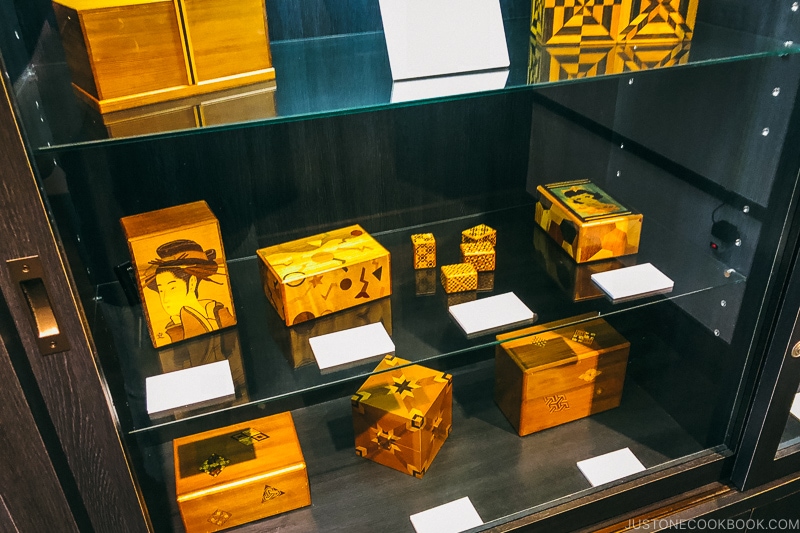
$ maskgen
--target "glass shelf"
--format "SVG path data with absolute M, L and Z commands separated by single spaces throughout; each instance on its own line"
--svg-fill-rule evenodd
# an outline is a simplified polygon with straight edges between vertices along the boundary
M 482 222 L 498 230 L 497 264 L 492 290 L 470 294 L 477 299 L 512 291 L 538 315 L 538 324 L 589 314 L 608 317 L 746 281 L 744 277 L 701 250 L 675 238 L 668 229 L 645 217 L 639 254 L 610 261 L 620 266 L 650 262 L 676 282 L 672 293 L 613 305 L 596 291 L 593 299 L 574 301 L 574 294 L 567 292 L 554 272 L 574 263 L 536 226 L 533 217 L 533 202 L 515 207 L 411 228 L 372 233 L 392 254 L 392 296 L 323 319 L 340 320 L 326 331 L 310 332 L 317 320 L 287 329 L 267 300 L 261 287 L 258 260 L 255 256 L 228 262 L 238 320 L 237 327 L 160 350 L 152 349 L 139 304 L 131 307 L 119 282 L 98 287 L 93 329 L 114 332 L 109 353 L 118 353 L 125 389 L 123 403 L 129 405 L 133 433 L 147 432 L 173 426 L 170 431 L 185 432 L 184 423 L 196 423 L 205 416 L 252 406 L 278 411 L 282 400 L 314 392 L 330 398 L 352 394 L 378 363 L 375 359 L 348 367 L 320 371 L 308 347 L 308 337 L 382 320 L 393 339 L 398 357 L 444 370 L 492 357 L 491 347 L 497 344 L 494 333 L 468 339 L 447 314 L 448 298 L 438 280 L 438 269 L 432 269 L 426 291 L 420 291 L 412 264 L 410 234 L 431 231 L 437 239 L 438 266 L 459 262 L 460 231 Z M 240 384 L 236 400 L 197 409 L 180 409 L 168 417 L 149 419 L 145 406 L 145 379 L 149 376 L 215 360 L 223 351 L 231 362 L 234 381 Z M 433 289 L 435 294 L 417 294 Z
M 72 91 L 69 72 L 63 57 L 57 35 L 53 35 L 48 51 L 53 58 L 34 65 L 22 82 L 17 84 L 17 98 L 28 136 L 38 152 L 52 152 L 109 143 L 129 142 L 137 139 L 189 134 L 203 130 L 236 128 L 393 108 L 584 81 L 590 77 L 607 77 L 656 68 L 702 65 L 797 53 L 800 46 L 697 22 L 692 42 L 662 47 L 583 48 L 531 46 L 528 18 L 515 18 L 504 21 L 511 65 L 498 89 L 488 89 L 484 86 L 470 90 L 460 77 L 449 94 L 426 89 L 412 97 L 406 96 L 410 82 L 393 83 L 383 33 L 374 32 L 272 42 L 272 53 L 277 75 L 276 83 L 250 86 L 201 99 L 178 101 L 102 116 L 88 107 Z M 191 120 L 200 123 L 187 124 L 187 111 L 192 109 Z M 576 58 L 580 55 L 583 68 L 578 72 Z

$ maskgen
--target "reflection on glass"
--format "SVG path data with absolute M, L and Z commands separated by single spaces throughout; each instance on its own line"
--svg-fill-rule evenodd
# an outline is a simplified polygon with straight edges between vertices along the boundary
M 798 391 L 794 398 L 783 434 L 778 447 L 778 453 L 779 453 L 788 448 L 800 444 L 800 391 Z

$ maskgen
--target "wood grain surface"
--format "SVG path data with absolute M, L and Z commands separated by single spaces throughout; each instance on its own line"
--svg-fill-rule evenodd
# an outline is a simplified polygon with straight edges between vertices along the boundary
M 0 111 L 0 189 L 0 271 L 0 289 L 10 309 L 31 367 L 93 526 L 98 531 L 146 531 L 146 523 L 110 406 L 84 327 L 83 319 L 70 284 L 71 278 L 63 262 L 13 115 L 7 88 L 4 82 Z M 40 355 L 27 316 L 29 312 L 4 263 L 8 259 L 38 255 L 47 274 L 45 284 L 52 304 L 60 309 L 62 321 L 61 327 L 69 336 L 71 351 L 44 357 Z

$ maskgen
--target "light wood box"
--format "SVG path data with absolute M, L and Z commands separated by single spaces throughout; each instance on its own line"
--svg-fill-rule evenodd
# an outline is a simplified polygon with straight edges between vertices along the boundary
M 356 453 L 360 456 L 421 479 L 425 474 L 450 433 L 452 422 L 452 375 L 417 365 L 409 365 L 409 361 L 393 356 L 386 356 L 376 368 L 374 372 L 383 372 L 370 376 L 351 399 L 352 406 Z
M 156 348 L 235 325 L 236 319 L 224 250 L 218 222 L 205 201 L 191 203 L 122 218 L 121 222 L 128 244 L 144 314 L 152 342 Z
M 498 341 L 504 341 L 496 347 L 495 366 L 495 401 L 520 436 L 552 427 L 619 406 L 623 389 L 630 344 L 602 318 L 575 323 L 581 316 L 556 322 L 536 326 L 497 336 Z
M 382 298 L 391 294 L 390 254 L 358 224 L 257 250 L 260 261 L 262 282 L 267 297 L 287 326 L 293 325 Z
M 68 63 L 73 76 L 73 85 L 78 94 L 103 113 L 221 90 L 275 79 L 269 45 L 264 0 L 242 0 L 232 4 L 223 0 L 56 0 L 53 5 Z
M 311 501 L 306 466 L 291 414 L 287 412 L 173 440 L 174 464 L 178 505 L 187 533 L 218 531 L 309 505 Z
M 537 186 L 538 197 L 535 209 L 535 221 L 543 229 L 578 263 L 607 259 L 637 253 L 639 245 L 643 216 L 629 210 L 588 180 L 579 180 Z
M 436 265 L 436 243 L 433 233 L 424 233 L 422 234 L 415 234 L 411 235 L 414 258 L 414 269 L 423 269 L 434 268 Z
M 457 263 L 459 264 L 446 265 L 442 266 L 440 273 L 440 280 L 445 292 L 449 294 L 476 290 L 478 285 L 478 274 L 474 266 L 469 263 Z

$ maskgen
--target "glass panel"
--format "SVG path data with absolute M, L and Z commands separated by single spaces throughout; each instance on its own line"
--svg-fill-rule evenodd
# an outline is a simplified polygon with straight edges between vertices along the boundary
M 376 2 L 350 2 L 334 14 L 324 2 L 273 0 L 266 2 L 276 80 L 222 89 L 212 97 L 99 115 L 75 96 L 53 13 L 20 12 L 39 23 L 38 45 L 12 74 L 19 115 L 46 202 L 69 262 L 136 475 L 156 529 L 180 531 L 172 440 L 291 409 L 313 489 L 314 506 L 262 522 L 266 528 L 369 530 L 377 523 L 407 526 L 408 515 L 467 494 L 486 523 L 498 524 L 608 487 L 591 487 L 577 462 L 628 447 L 642 463 L 645 475 L 734 448 L 737 416 L 750 401 L 741 379 L 751 370 L 756 327 L 780 247 L 797 173 L 778 173 L 800 62 L 800 45 L 698 22 L 692 42 L 665 47 L 547 48 L 530 44 L 529 1 L 502 1 L 511 64 L 504 89 L 403 101 L 390 71 Z M 156 350 L 152 347 L 119 219 L 204 199 L 219 221 L 238 325 Z M 377 372 L 375 359 L 322 371 L 310 350 L 309 337 L 380 321 L 391 335 L 403 373 L 418 365 L 453 375 L 453 430 L 426 475 L 425 483 L 355 455 L 351 396 Z M 358 223 L 391 253 L 392 296 L 287 328 L 264 294 L 257 250 Z M 622 222 L 596 243 L 591 262 L 577 264 L 568 254 L 570 224 L 537 225 L 536 213 L 547 201 L 538 186 L 587 178 L 628 209 L 644 216 L 638 252 L 607 259 L 613 244 L 635 238 Z M 569 341 L 594 346 L 587 324 L 600 318 L 630 344 L 629 351 L 610 349 L 612 363 L 600 360 L 607 346 L 595 346 L 597 354 L 555 349 L 531 374 L 557 368 L 529 391 L 544 418 L 557 413 L 565 419 L 521 438 L 500 397 L 508 388 L 497 375 L 511 342 L 563 346 L 554 331 L 570 327 Z M 235 393 L 214 403 L 188 406 L 152 416 L 147 413 L 146 378 L 224 360 L 229 363 Z M 450 318 L 448 306 L 513 291 L 536 315 L 536 331 L 519 327 L 468 338 Z M 497 230 L 496 270 L 479 278 L 480 289 L 445 295 L 438 266 L 461 262 L 461 232 L 480 223 Z M 650 263 L 675 283 L 671 291 L 612 303 L 591 280 L 591 274 Z M 437 240 L 437 269 L 414 270 L 410 235 L 431 232 Z M 210 61 L 188 76 L 227 66 Z M 362 512 L 352 513 L 354 494 Z
M 788 453 L 795 453 L 800 450 L 800 421 L 800 389 L 797 394 L 788 415 L 786 426 L 782 435 L 780 441 L 776 456 L 782 456 Z

